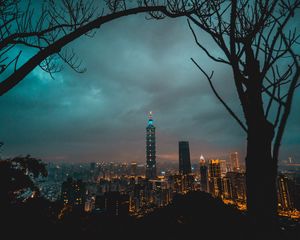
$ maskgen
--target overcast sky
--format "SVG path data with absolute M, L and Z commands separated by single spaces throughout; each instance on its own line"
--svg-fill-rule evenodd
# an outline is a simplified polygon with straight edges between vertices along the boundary
M 195 44 L 191 33 L 184 18 L 174 20 L 148 21 L 143 14 L 114 21 L 101 26 L 94 38 L 83 37 L 69 45 L 77 52 L 87 70 L 84 74 L 78 74 L 66 66 L 63 71 L 55 75 L 55 81 L 49 75 L 37 68 L 18 86 L 0 98 L 0 138 L 5 144 L 2 150 L 2 157 L 29 154 L 47 161 L 90 162 L 89 161 L 129 161 L 145 162 L 145 129 L 147 122 L 147 111 L 153 111 L 154 124 L 157 130 L 157 149 L 158 161 L 178 161 L 178 140 L 189 140 L 192 158 L 195 162 L 202 153 L 206 158 L 218 157 L 225 158 L 233 151 L 239 151 L 242 159 L 245 153 L 246 137 L 244 133 L 211 92 L 207 81 L 189 59 L 194 57 L 202 67 L 208 71 L 215 70 L 214 82 L 224 99 L 240 114 L 240 105 L 233 87 L 232 73 L 228 67 L 211 62 Z M 300 95 L 298 91 L 283 141 L 281 159 L 291 156 L 300 159 L 300 113 L 299 109 Z M 218 49 L 206 35 L 198 35 L 211 52 L 218 53 Z

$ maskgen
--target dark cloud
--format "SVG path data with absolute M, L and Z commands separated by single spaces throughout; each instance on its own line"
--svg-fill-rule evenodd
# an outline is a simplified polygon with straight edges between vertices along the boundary
M 134 161 L 145 162 L 145 130 L 148 110 L 152 110 L 157 128 L 157 144 L 159 160 L 177 160 L 178 140 L 190 140 L 192 159 L 197 160 L 201 153 L 208 157 L 226 156 L 232 151 L 238 151 L 244 154 L 246 137 L 244 133 L 211 92 L 207 81 L 189 59 L 193 56 L 202 67 L 210 71 L 215 70 L 214 80 L 216 87 L 232 108 L 242 117 L 241 111 L 234 88 L 231 71 L 228 67 L 211 62 L 196 46 L 185 19 L 154 21 L 145 20 L 145 16 L 135 16 L 113 21 L 101 27 L 94 38 L 80 38 L 68 47 L 74 49 L 87 68 L 87 73 L 78 74 L 67 68 L 56 75 L 55 80 L 39 69 L 35 69 L 20 85 L 1 98 L 0 107 L 1 140 L 5 142 L 3 155 L 10 156 L 29 153 L 50 161 Z M 299 156 L 299 112 L 297 104 L 300 99 L 299 93 L 296 97 L 283 145 L 283 157 L 290 155 Z M 201 36 L 201 40 L 214 53 L 218 55 L 218 51 L 207 36 Z

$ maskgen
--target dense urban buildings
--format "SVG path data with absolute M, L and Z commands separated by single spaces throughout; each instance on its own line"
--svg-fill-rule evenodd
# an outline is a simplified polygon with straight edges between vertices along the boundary
M 150 179 L 155 179 L 157 175 L 156 170 L 156 144 L 155 131 L 155 127 L 153 124 L 152 112 L 150 110 L 148 117 L 148 124 L 146 128 L 146 177 Z
M 202 191 L 210 193 L 214 197 L 222 199 L 224 203 L 236 205 L 241 210 L 246 210 L 246 191 L 245 172 L 241 171 L 234 172 L 229 169 L 223 177 L 221 171 L 220 159 L 212 159 L 205 161 L 203 155 L 197 169 L 189 174 L 180 174 L 178 164 L 175 163 L 163 166 L 165 168 L 158 167 L 159 173 L 163 172 L 163 174 L 158 174 L 156 179 L 150 179 L 146 178 L 145 173 L 146 166 L 135 163 L 112 163 L 78 164 L 48 164 L 48 170 L 49 174 L 46 180 L 40 183 L 41 193 L 51 201 L 61 200 L 66 206 L 83 209 L 87 212 L 96 212 L 107 215 L 120 216 L 133 215 L 131 216 L 141 217 L 159 207 L 167 206 L 177 194 L 185 194 L 191 191 Z M 296 209 L 299 209 L 300 198 L 299 194 L 300 184 L 300 169 L 294 168 L 291 171 L 290 166 L 286 169 L 282 168 L 281 172 L 278 177 L 278 204 L 279 214 L 283 216 L 294 217 L 300 217 Z
M 81 209 L 87 212 L 94 212 L 108 216 L 125 216 L 130 215 L 139 218 L 151 212 L 157 208 L 166 206 L 171 203 L 175 196 L 187 194 L 192 191 L 201 191 L 209 193 L 214 197 L 221 199 L 224 203 L 234 205 L 241 210 L 246 210 L 246 174 L 240 164 L 237 152 L 231 153 L 228 159 L 205 159 L 201 154 L 199 164 L 192 165 L 189 145 L 189 141 L 178 141 L 178 162 L 157 165 L 156 152 L 156 141 L 155 128 L 151 111 L 148 116 L 148 123 L 146 129 L 146 165 L 135 162 L 127 163 L 118 163 L 94 162 L 87 164 L 48 164 L 48 170 L 49 174 L 46 181 L 40 183 L 42 194 L 52 201 L 61 201 L 64 206 L 62 214 L 68 209 Z M 278 207 L 280 215 L 292 218 L 300 217 L 299 209 L 300 205 L 300 169 L 289 161 L 278 175 Z

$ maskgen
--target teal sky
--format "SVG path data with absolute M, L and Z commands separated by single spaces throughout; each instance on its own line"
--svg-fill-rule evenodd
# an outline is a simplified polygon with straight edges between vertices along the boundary
M 101 26 L 94 38 L 82 37 L 68 47 L 73 48 L 87 69 L 85 73 L 79 74 L 65 66 L 62 72 L 56 74 L 54 80 L 46 73 L 37 68 L 20 84 L 0 99 L 0 138 L 5 144 L 2 150 L 2 157 L 8 157 L 23 154 L 30 154 L 48 161 L 86 162 L 91 161 L 145 161 L 145 130 L 147 123 L 147 112 L 153 110 L 154 125 L 157 129 L 157 147 L 158 161 L 178 161 L 178 140 L 188 140 L 190 144 L 192 159 L 196 161 L 202 153 L 206 158 L 217 157 L 226 158 L 231 151 L 239 151 L 243 159 L 245 152 L 246 136 L 214 96 L 210 89 L 207 81 L 189 59 L 194 57 L 202 67 L 208 71 L 215 70 L 214 82 L 223 97 L 236 112 L 241 113 L 240 108 L 234 88 L 231 71 L 228 67 L 210 61 L 196 45 L 192 35 L 184 18 L 172 20 L 168 19 L 159 21 L 145 20 L 144 14 L 117 20 Z M 300 113 L 299 109 L 300 95 L 299 90 L 295 97 L 293 107 L 284 137 L 281 153 L 281 160 L 291 156 L 300 161 Z M 209 38 L 201 33 L 199 37 L 212 53 L 218 54 L 219 51 Z

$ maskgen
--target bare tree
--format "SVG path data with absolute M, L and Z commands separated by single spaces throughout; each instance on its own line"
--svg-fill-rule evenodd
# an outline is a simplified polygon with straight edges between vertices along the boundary
M 37 65 L 51 74 L 61 70 L 60 60 L 62 60 L 76 71 L 83 72 L 80 61 L 72 49 L 66 49 L 65 46 L 76 39 L 84 35 L 92 37 L 96 30 L 106 23 L 118 18 L 139 13 L 149 13 L 151 18 L 161 19 L 167 16 L 173 18 L 187 15 L 193 12 L 193 5 L 188 6 L 184 1 L 166 1 L 148 0 L 107 0 L 103 1 L 83 0 L 62 0 L 58 1 L 50 0 L 45 0 L 41 5 L 33 5 L 30 0 L 26 1 L 12 0 L 0 0 L 0 74 L 1 78 L 0 87 L 0 96 L 7 92 L 25 78 Z M 24 48 L 31 50 L 32 56 L 28 57 L 22 59 Z
M 249 217 L 262 224 L 276 223 L 277 213 L 277 193 L 276 186 L 278 155 L 283 134 L 290 111 L 295 90 L 299 85 L 299 76 L 300 72 L 299 61 L 299 52 L 297 53 L 295 48 L 299 43 L 299 30 L 292 26 L 291 20 L 300 8 L 300 0 L 244 0 L 236 1 L 216 0 L 211 2 L 211 15 L 203 16 L 196 14 L 189 16 L 188 23 L 197 44 L 204 52 L 209 57 L 216 62 L 229 65 L 233 74 L 233 79 L 243 112 L 243 116 L 238 116 L 222 98 L 213 83 L 213 73 L 209 74 L 193 59 L 192 60 L 206 77 L 213 91 L 217 97 L 245 132 L 247 136 L 246 174 L 247 194 L 247 206 Z M 215 56 L 207 50 L 207 46 L 203 46 L 197 36 L 196 28 L 207 33 L 217 45 L 225 57 Z
M 0 96 L 7 92 L 17 84 L 38 65 L 51 74 L 60 70 L 60 59 L 65 62 L 78 72 L 83 72 L 80 62 L 73 51 L 65 48 L 69 43 L 84 35 L 93 36 L 94 30 L 100 28 L 103 24 L 118 18 L 139 13 L 147 12 L 151 18 L 188 16 L 189 24 L 197 44 L 210 58 L 217 62 L 229 65 L 232 69 L 234 81 L 243 112 L 243 120 L 235 113 L 217 91 L 213 84 L 213 74 L 207 74 L 196 61 L 192 59 L 197 66 L 206 76 L 213 91 L 228 111 L 247 134 L 247 155 L 246 159 L 247 177 L 247 206 L 250 216 L 262 222 L 267 221 L 274 221 L 277 210 L 276 180 L 278 156 L 279 149 L 284 130 L 290 111 L 294 93 L 296 88 L 299 84 L 299 56 L 295 51 L 299 36 L 296 29 L 290 29 L 290 21 L 300 6 L 300 0 L 216 0 L 212 1 L 190 0 L 108 0 L 99 2 L 79 0 L 63 0 L 59 1 L 49 0 L 39 7 L 33 7 L 30 2 L 25 3 L 15 0 L 0 0 L 0 75 L 2 80 L 0 84 Z M 224 54 L 224 58 L 215 56 L 207 50 L 198 39 L 193 25 L 209 34 Z M 27 59 L 21 61 L 22 49 L 25 47 L 33 51 L 33 55 Z

